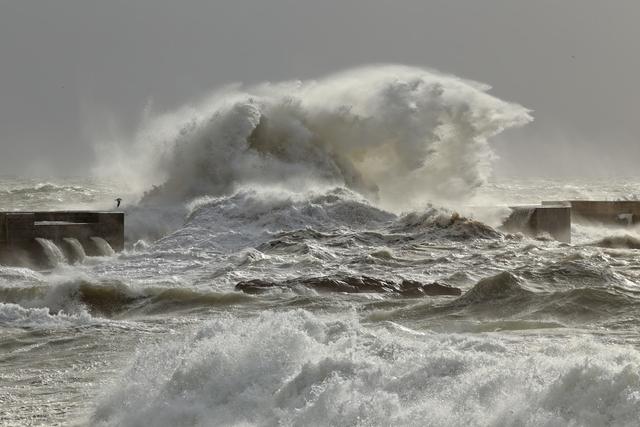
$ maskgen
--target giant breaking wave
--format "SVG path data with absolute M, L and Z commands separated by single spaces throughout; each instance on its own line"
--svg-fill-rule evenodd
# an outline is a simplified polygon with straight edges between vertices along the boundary
M 487 179 L 494 156 L 486 140 L 507 128 L 528 123 L 532 118 L 524 107 L 502 101 L 486 93 L 489 86 L 423 69 L 403 66 L 377 66 L 357 69 L 330 76 L 320 80 L 262 84 L 250 87 L 235 85 L 220 90 L 198 105 L 185 107 L 178 111 L 147 119 L 134 138 L 134 145 L 101 155 L 108 163 L 99 166 L 98 171 L 113 176 L 126 177 L 127 187 L 137 190 L 146 204 L 165 204 L 187 201 L 203 195 L 226 195 L 244 186 L 279 186 L 293 191 L 343 186 L 359 192 L 386 209 L 398 210 L 416 207 L 426 200 L 449 200 L 468 195 Z

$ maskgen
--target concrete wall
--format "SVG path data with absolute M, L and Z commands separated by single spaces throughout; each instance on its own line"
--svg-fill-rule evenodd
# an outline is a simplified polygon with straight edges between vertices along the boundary
M 39 244 L 34 239 L 39 237 L 48 239 L 61 246 L 64 238 L 75 238 L 80 241 L 88 255 L 97 255 L 99 251 L 90 237 L 100 237 L 107 241 L 116 252 L 124 249 L 124 214 L 116 212 L 58 211 L 51 212 L 0 212 L 0 263 L 7 264 L 37 265 L 41 263 L 43 254 Z
M 520 206 L 510 207 L 512 213 L 504 222 L 502 229 L 509 232 L 520 232 L 535 237 L 547 233 L 556 240 L 567 243 L 571 243 L 571 207 L 560 205 L 534 205 L 532 206 Z
M 122 251 L 124 248 L 124 213 L 98 213 L 98 229 L 99 233 L 97 236 L 101 237 L 107 241 L 116 252 Z
M 25 213 L 21 214 L 11 213 L 0 213 L 0 222 L 3 226 L 2 239 L 0 239 L 0 263 L 12 265 L 30 265 L 40 263 L 42 255 L 37 247 L 37 243 L 34 239 L 34 218 L 33 214 Z
M 0 245 L 2 245 L 7 242 L 6 241 L 6 215 L 0 214 Z
M 572 215 L 572 219 L 577 222 L 597 222 L 612 225 L 627 225 L 640 223 L 640 201 L 591 201 L 573 200 L 567 202 L 571 207 Z M 541 202 L 545 205 L 560 203 L 558 202 Z
M 538 235 L 543 232 L 547 232 L 554 238 L 559 241 L 569 243 L 571 242 L 571 208 L 566 206 L 543 206 L 536 209 L 531 219 L 532 227 Z
M 541 205 L 511 207 L 513 213 L 504 223 L 503 228 L 508 231 L 520 231 L 526 234 L 535 236 L 541 232 L 547 232 L 559 241 L 570 242 L 571 238 L 571 222 L 586 222 L 625 226 L 630 225 L 640 224 L 640 201 L 593 201 L 573 200 L 571 201 L 543 201 Z

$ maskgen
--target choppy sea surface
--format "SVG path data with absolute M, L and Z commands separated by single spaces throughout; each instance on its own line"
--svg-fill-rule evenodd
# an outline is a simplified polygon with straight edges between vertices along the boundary
M 126 251 L 111 256 L 89 257 L 77 264 L 62 263 L 46 271 L 0 265 L 0 425 L 209 426 L 248 425 L 559 426 L 636 426 L 640 417 L 640 259 L 638 230 L 574 224 L 572 244 L 502 232 L 489 222 L 430 205 L 405 214 L 388 212 L 343 186 L 299 194 L 246 187 L 223 196 L 202 198 L 172 219 L 160 238 L 129 239 Z M 0 178 L 1 210 L 40 210 L 78 208 L 111 209 L 118 190 L 111 183 L 85 179 L 32 180 Z M 640 193 L 640 180 L 593 181 L 536 179 L 492 181 L 480 190 L 485 200 L 501 200 L 504 204 L 533 203 L 550 199 L 635 199 Z M 461 289 L 461 295 L 432 296 L 401 291 L 401 282 L 440 283 Z M 140 230 L 140 207 L 124 202 L 130 236 Z M 251 281 L 265 285 L 251 294 L 235 289 L 236 284 Z M 345 283 L 374 283 L 368 292 L 355 292 Z

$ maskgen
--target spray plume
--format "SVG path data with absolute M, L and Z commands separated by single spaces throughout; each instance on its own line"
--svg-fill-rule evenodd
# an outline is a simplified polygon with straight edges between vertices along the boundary
M 317 81 L 301 82 L 267 83 L 247 88 L 237 85 L 224 88 L 199 105 L 147 120 L 138 133 L 133 146 L 117 155 L 109 154 L 110 166 L 100 165 L 99 170 L 112 176 L 124 176 L 131 188 L 145 191 L 143 203 L 163 204 L 188 201 L 203 195 L 226 195 L 243 186 L 273 186 L 299 191 L 345 185 L 388 209 L 397 210 L 429 201 L 453 200 L 468 196 L 488 178 L 494 156 L 487 140 L 507 128 L 526 124 L 532 120 L 528 110 L 521 106 L 505 102 L 487 94 L 488 86 L 423 69 L 401 66 L 378 66 L 357 69 L 329 76 Z

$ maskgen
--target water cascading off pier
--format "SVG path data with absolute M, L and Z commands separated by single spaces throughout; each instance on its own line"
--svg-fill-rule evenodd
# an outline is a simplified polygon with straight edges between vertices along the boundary
M 62 262 L 82 262 L 85 256 L 106 256 L 124 250 L 124 213 L 118 212 L 61 211 L 51 212 L 0 212 L 0 264 L 39 267 L 54 267 Z

